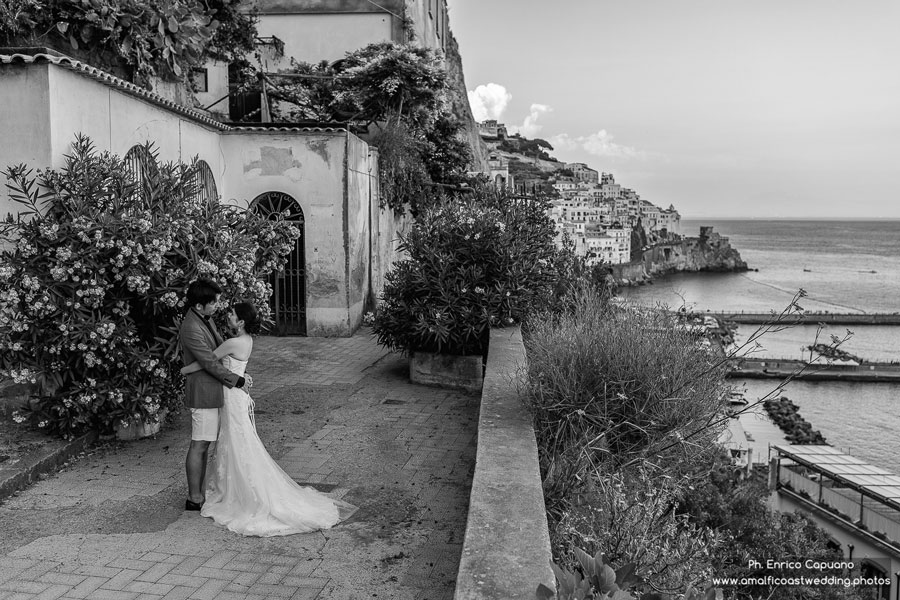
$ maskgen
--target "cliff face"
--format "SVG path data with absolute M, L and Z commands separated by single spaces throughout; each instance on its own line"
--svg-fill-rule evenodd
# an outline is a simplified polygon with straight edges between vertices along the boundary
M 468 100 L 467 89 L 464 78 L 462 62 L 457 42 L 454 36 L 450 34 L 446 50 L 447 69 L 450 81 L 450 92 L 452 111 L 463 121 L 467 138 L 472 152 L 472 170 L 489 172 L 488 159 L 488 149 L 478 132 L 477 126 L 474 120 Z
M 700 271 L 723 272 L 737 272 L 749 270 L 737 250 L 730 246 L 728 238 L 722 237 L 708 228 L 701 228 L 701 237 L 684 239 L 679 242 L 654 246 L 643 253 L 643 263 L 646 273 L 651 277 L 674 272 L 696 272 Z
M 729 240 L 712 231 L 712 227 L 702 227 L 700 236 L 695 238 L 684 238 L 680 241 L 656 245 L 644 251 L 641 260 L 621 265 L 612 265 L 611 274 L 619 285 L 629 285 L 642 283 L 649 279 L 677 272 L 738 272 L 747 271 L 748 267 L 737 250 L 730 246 Z

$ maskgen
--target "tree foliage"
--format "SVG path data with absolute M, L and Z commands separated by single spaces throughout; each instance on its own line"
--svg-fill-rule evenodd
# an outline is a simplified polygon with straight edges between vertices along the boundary
M 378 42 L 349 53 L 340 61 L 312 64 L 292 60 L 290 68 L 269 76 L 267 93 L 277 102 L 273 107 L 273 114 L 280 120 L 356 121 L 370 125 L 380 121 L 403 121 L 412 127 L 424 129 L 439 115 L 443 114 L 444 92 L 447 87 L 447 75 L 442 63 L 443 55 L 435 49 L 391 42 Z
M 238 9 L 239 0 L 68 0 L 9 0 L 0 4 L 0 45 L 47 45 L 64 52 L 69 51 L 99 67 L 126 72 L 135 82 L 147 86 L 153 76 L 186 79 L 192 68 L 200 66 L 209 58 L 229 61 L 252 51 L 256 32 L 253 14 Z
M 438 195 L 435 184 L 455 185 L 464 179 L 471 157 L 469 146 L 462 134 L 463 124 L 453 113 L 448 98 L 448 76 L 443 64 L 443 55 L 435 49 L 391 42 L 379 42 L 349 53 L 341 60 L 314 64 L 292 61 L 290 68 L 274 75 L 266 75 L 267 93 L 273 102 L 272 111 L 275 120 L 352 122 L 365 127 L 367 140 L 379 149 L 382 203 L 397 209 L 409 206 L 416 215 L 419 207 Z

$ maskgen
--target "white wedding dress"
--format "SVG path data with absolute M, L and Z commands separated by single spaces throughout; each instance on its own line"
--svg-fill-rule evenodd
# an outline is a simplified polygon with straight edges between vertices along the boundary
M 302 487 L 290 478 L 270 456 L 257 434 L 254 423 L 251 419 L 253 401 L 245 391 L 235 388 L 225 388 L 224 404 L 220 412 L 220 428 L 215 454 L 209 467 L 206 490 L 206 500 L 201 511 L 202 516 L 212 518 L 218 523 L 242 535 L 263 537 L 295 534 L 329 528 L 351 516 L 358 508 L 352 505 L 332 498 L 310 487 Z M 226 355 L 222 364 L 231 371 L 243 376 L 247 363 Z

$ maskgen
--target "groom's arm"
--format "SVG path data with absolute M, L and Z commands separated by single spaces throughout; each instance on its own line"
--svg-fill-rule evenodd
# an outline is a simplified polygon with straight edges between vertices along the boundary
M 230 388 L 243 386 L 244 378 L 230 371 L 220 364 L 214 352 L 208 345 L 205 334 L 195 328 L 189 327 L 182 331 L 181 344 L 192 353 L 202 369 Z

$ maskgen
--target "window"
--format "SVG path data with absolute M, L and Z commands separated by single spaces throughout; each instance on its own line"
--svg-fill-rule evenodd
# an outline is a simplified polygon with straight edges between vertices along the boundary
M 193 68 L 191 75 L 191 82 L 195 92 L 209 92 L 208 79 L 208 70 L 205 68 Z

